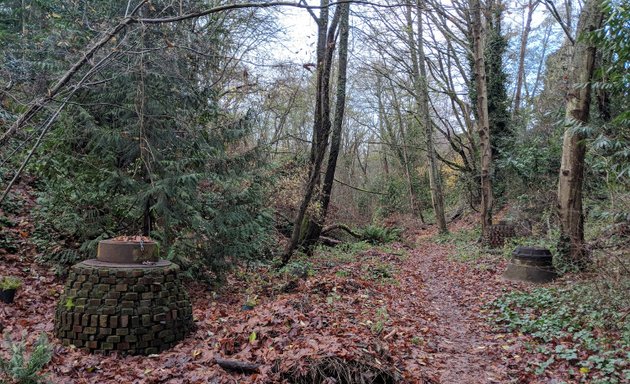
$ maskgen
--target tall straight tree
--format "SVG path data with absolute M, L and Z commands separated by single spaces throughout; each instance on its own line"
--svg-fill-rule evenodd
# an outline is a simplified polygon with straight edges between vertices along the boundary
M 348 56 L 349 22 L 349 15 L 350 3 L 344 3 L 339 6 L 340 21 L 339 30 L 338 71 L 337 75 L 335 111 L 329 152 L 327 165 L 321 192 L 319 196 L 320 210 L 319 214 L 310 218 L 305 238 L 303 242 L 306 247 L 312 247 L 318 240 L 321 234 L 329 206 L 341 143 L 343 122 L 344 118 L 346 93 L 347 70 Z
M 436 218 L 436 222 L 440 233 L 444 233 L 448 232 L 445 216 L 443 192 L 435 148 L 433 134 L 433 122 L 429 113 L 429 97 L 427 77 L 426 62 L 423 37 L 423 21 L 422 6 L 419 1 L 416 1 L 415 8 L 416 8 L 417 38 L 414 34 L 414 27 L 412 17 L 412 5 L 408 2 L 406 15 L 407 21 L 407 31 L 409 43 L 414 92 L 413 91 L 420 123 L 424 130 L 426 150 L 429 169 L 429 178 L 432 204 Z
M 603 14 L 599 0 L 587 0 L 582 10 L 578 24 L 577 31 L 578 38 L 573 47 L 573 52 L 569 74 L 571 85 L 566 97 L 565 122 L 566 128 L 564 132 L 561 165 L 559 176 L 558 193 L 558 206 L 561 228 L 561 235 L 559 249 L 581 268 L 586 266 L 587 255 L 584 249 L 584 221 L 582 205 L 582 192 L 584 175 L 585 145 L 585 136 L 574 127 L 588 123 L 589 119 L 591 96 L 591 81 L 593 76 L 596 53 L 596 46 L 588 39 L 584 39 L 584 34 L 596 30 L 600 26 Z
M 488 109 L 488 99 L 486 74 L 484 52 L 485 29 L 483 23 L 480 0 L 470 0 L 469 4 L 471 17 L 471 32 L 473 40 L 473 64 L 476 89 L 477 123 L 477 130 L 480 138 L 481 172 L 480 178 L 481 186 L 481 214 L 482 236 L 487 236 L 489 228 L 492 224 L 492 210 L 493 198 L 491 172 L 492 160 L 490 140 L 490 133 Z
M 501 0 L 487 0 L 485 6 L 484 44 L 485 48 L 485 61 L 488 107 L 488 114 L 491 137 L 492 155 L 493 162 L 500 158 L 502 151 L 508 151 L 513 137 L 510 127 L 510 115 L 508 111 L 509 103 L 506 90 L 507 76 L 504 70 L 503 59 L 508 43 L 502 31 L 502 23 L 504 6 Z M 503 184 L 498 174 L 500 170 L 495 170 L 493 179 L 495 193 L 500 193 L 497 189 L 497 184 Z
M 329 0 L 321 0 L 321 5 L 319 18 L 311 12 L 318 25 L 317 60 L 317 72 L 316 77 L 317 85 L 316 92 L 312 142 L 309 169 L 309 175 L 300 206 L 294 220 L 294 225 L 291 237 L 283 256 L 283 263 L 287 263 L 295 250 L 303 240 L 309 220 L 307 212 L 320 181 L 320 174 L 328 145 L 331 127 L 330 112 L 330 81 L 333 55 L 335 47 L 336 33 L 340 15 L 339 10 L 335 11 L 333 18 L 329 22 Z

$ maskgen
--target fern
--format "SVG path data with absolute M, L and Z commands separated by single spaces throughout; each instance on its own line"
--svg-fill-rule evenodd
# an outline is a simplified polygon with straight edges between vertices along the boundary
M 43 367 L 51 361 L 53 351 L 45 333 L 41 333 L 33 347 L 29 358 L 26 355 L 26 350 L 24 338 L 19 342 L 15 342 L 7 335 L 7 340 L 8 348 L 11 353 L 10 359 L 6 360 L 0 357 L 0 373 L 7 378 L 18 384 L 35 384 L 45 382 L 45 378 L 39 374 Z
M 400 239 L 400 234 L 402 230 L 398 228 L 388 228 L 372 225 L 371 225 L 362 230 L 362 236 L 363 240 L 369 243 L 376 244 L 383 244 L 392 242 L 396 241 Z

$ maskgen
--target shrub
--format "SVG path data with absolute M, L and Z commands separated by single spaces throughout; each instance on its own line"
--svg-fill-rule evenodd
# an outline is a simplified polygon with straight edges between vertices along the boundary
M 613 300 L 606 300 L 591 283 L 581 283 L 563 288 L 538 288 L 528 292 L 512 292 L 491 303 L 494 321 L 509 332 L 515 331 L 532 335 L 538 342 L 535 351 L 537 358 L 529 363 L 536 374 L 543 374 L 554 363 L 563 362 L 572 366 L 588 377 L 588 382 L 609 383 L 620 383 L 628 378 L 627 350 L 630 345 L 630 323 L 625 319 L 624 306 L 628 304 L 627 293 L 627 285 L 622 290 L 605 292 Z
M 44 366 L 50 362 L 53 352 L 45 333 L 41 333 L 33 346 L 30 358 L 25 355 L 26 349 L 24 338 L 18 342 L 13 341 L 8 335 L 6 339 L 8 348 L 11 353 L 10 359 L 6 360 L 0 357 L 0 374 L 15 383 L 22 384 L 35 384 L 44 382 L 46 380 L 39 373 Z
M 4 277 L 0 277 L 0 290 L 6 290 L 17 289 L 21 287 L 22 283 L 20 279 L 12 276 L 8 276 Z
M 383 244 L 393 242 L 399 240 L 402 230 L 398 228 L 390 228 L 382 227 L 374 225 L 370 225 L 363 229 L 361 234 L 363 240 L 369 243 L 374 244 Z

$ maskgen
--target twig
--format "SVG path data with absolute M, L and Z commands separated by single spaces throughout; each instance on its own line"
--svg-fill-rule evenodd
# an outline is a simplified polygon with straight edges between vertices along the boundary
M 575 45 L 575 40 L 571 35 L 565 23 L 564 23 L 555 6 L 551 0 L 545 0 L 544 2 L 547 8 L 551 13 L 554 18 L 559 23 L 563 30 L 567 38 L 568 38 L 572 45 Z
M 354 190 L 367 193 L 381 195 L 388 195 L 385 193 L 362 189 L 358 187 L 356 187 L 341 181 L 335 178 L 334 181 L 339 184 L 343 185 Z M 322 174 L 324 174 L 324 172 L 319 172 Z
M 330 8 L 334 6 L 347 3 L 372 6 L 382 8 L 393 8 L 406 6 L 403 4 L 380 4 L 368 1 L 356 0 L 340 0 L 342 1 L 332 2 L 326 5 L 308 5 L 304 4 L 300 1 L 299 3 L 282 1 L 261 3 L 252 3 L 230 4 L 207 9 L 197 12 L 176 16 L 161 18 L 138 18 L 134 21 L 149 24 L 155 24 L 177 22 L 201 17 L 224 11 L 233 10 L 255 8 L 267 8 L 281 6 L 300 8 L 310 10 L 315 9 Z
M 226 370 L 233 371 L 241 373 L 250 374 L 258 372 L 260 365 L 252 363 L 235 360 L 230 360 L 218 358 L 215 358 L 215 362 L 222 368 Z

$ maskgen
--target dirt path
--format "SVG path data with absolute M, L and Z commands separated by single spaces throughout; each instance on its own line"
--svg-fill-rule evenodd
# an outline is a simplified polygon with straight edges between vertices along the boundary
M 491 332 L 486 321 L 479 314 L 482 305 L 504 284 L 494 271 L 481 271 L 465 264 L 448 260 L 449 249 L 445 246 L 436 244 L 429 241 L 422 241 L 412 253 L 410 262 L 422 273 L 422 292 L 429 307 L 425 308 L 434 320 L 433 329 L 435 330 L 434 339 L 428 345 L 428 351 L 433 353 L 431 369 L 435 370 L 431 376 L 440 383 L 450 384 L 463 383 L 469 384 L 494 383 L 510 383 L 506 361 L 496 336 Z

